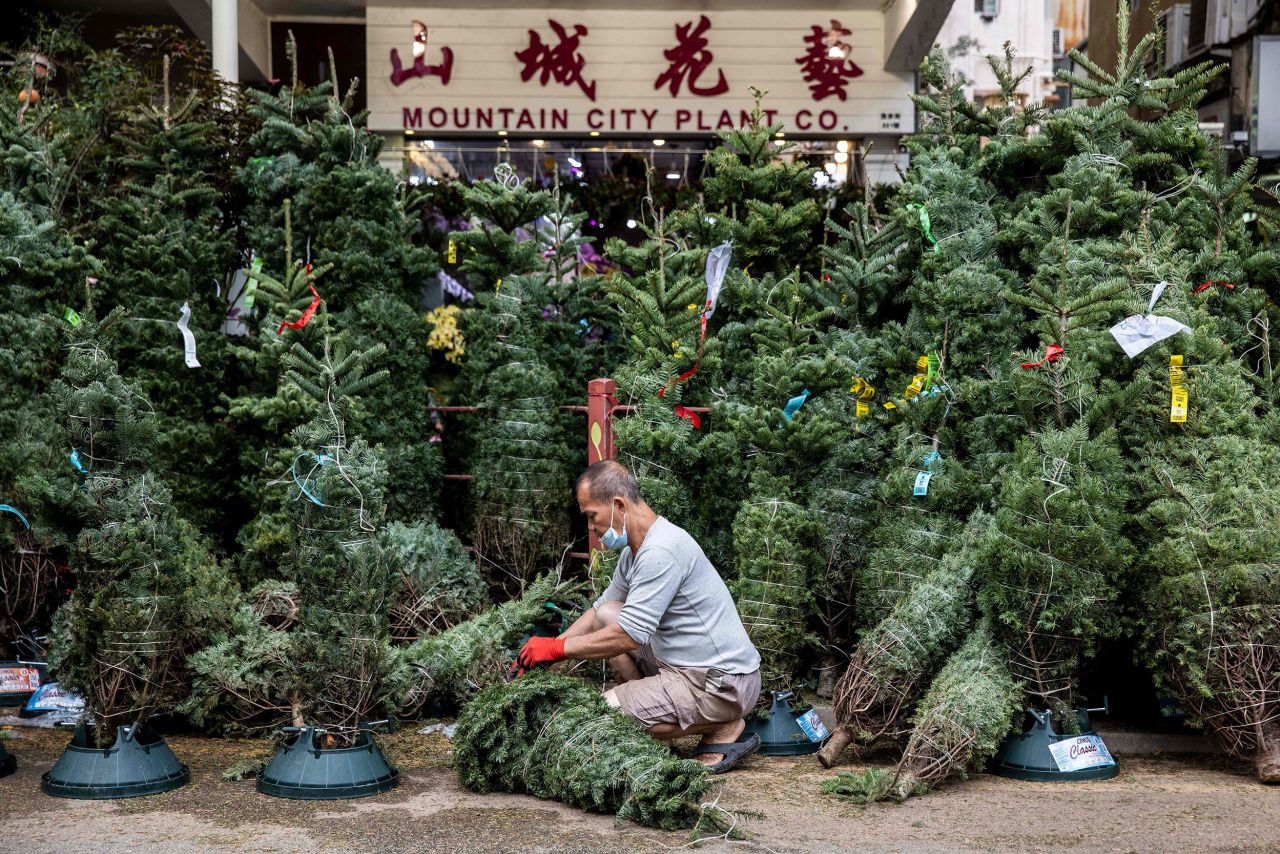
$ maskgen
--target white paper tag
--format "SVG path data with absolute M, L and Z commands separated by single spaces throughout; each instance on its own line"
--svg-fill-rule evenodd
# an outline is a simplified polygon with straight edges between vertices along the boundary
M 1049 747 L 1059 770 L 1065 772 L 1075 771 L 1089 768 L 1110 766 L 1116 763 L 1100 736 L 1089 735 L 1070 738 L 1051 743 Z
M 196 357 L 196 344 L 194 334 L 189 330 L 188 326 L 191 314 L 189 303 L 184 302 L 179 320 L 175 323 L 182 334 L 184 342 L 184 354 L 186 365 L 190 368 L 202 367 Z
M 831 734 L 818 715 L 815 709 L 811 709 L 796 718 L 796 723 L 812 742 L 816 743 L 824 741 Z
M 1109 329 L 1111 333 L 1129 358 L 1133 358 L 1158 342 L 1178 333 L 1190 333 L 1192 329 L 1168 316 L 1148 315 L 1131 315 Z
M 731 260 L 732 252 L 732 244 L 727 241 L 709 251 L 705 274 L 707 289 L 706 317 L 710 317 L 714 312 L 725 275 Z

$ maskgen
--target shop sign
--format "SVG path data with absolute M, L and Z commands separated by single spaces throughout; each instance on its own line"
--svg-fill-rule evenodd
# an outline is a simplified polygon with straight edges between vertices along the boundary
M 767 91 L 763 106 L 766 121 L 798 134 L 838 136 L 878 134 L 896 136 L 914 130 L 913 75 L 884 70 L 884 15 L 877 9 L 851 8 L 846 4 L 770 10 L 700 4 L 700 9 L 486 8 L 441 5 L 428 8 L 370 7 L 367 13 L 369 127 L 382 131 L 411 130 L 433 135 L 488 135 L 501 131 L 527 135 L 582 134 L 704 135 L 744 125 L 753 108 L 752 88 Z

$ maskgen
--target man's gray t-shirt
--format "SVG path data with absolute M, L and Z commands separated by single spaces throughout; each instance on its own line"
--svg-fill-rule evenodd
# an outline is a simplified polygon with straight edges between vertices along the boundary
M 598 607 L 608 600 L 625 602 L 618 616 L 619 625 L 636 643 L 649 644 L 656 658 L 676 667 L 716 668 L 728 674 L 750 674 L 759 669 L 760 657 L 744 628 L 729 590 L 696 541 L 684 530 L 659 516 L 646 534 L 637 555 L 628 547 L 623 549 L 610 584 L 594 606 Z

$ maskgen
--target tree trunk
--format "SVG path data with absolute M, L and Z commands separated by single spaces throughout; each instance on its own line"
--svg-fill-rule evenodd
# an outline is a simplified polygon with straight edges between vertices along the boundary
M 1255 765 L 1258 778 L 1260 782 L 1268 784 L 1280 784 L 1280 740 L 1273 739 L 1261 742 L 1255 756 Z
M 847 727 L 837 727 L 824 747 L 819 751 L 817 755 L 822 765 L 826 768 L 831 768 L 839 761 L 846 748 L 853 739 L 852 734 Z

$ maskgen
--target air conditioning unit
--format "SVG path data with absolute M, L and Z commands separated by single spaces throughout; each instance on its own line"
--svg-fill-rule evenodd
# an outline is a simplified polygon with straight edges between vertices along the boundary
M 989 21 L 997 17 L 999 13 L 1000 0 L 975 0 L 975 11 L 979 13 L 982 18 Z
M 1193 58 L 1219 45 L 1227 43 L 1231 37 L 1231 12 L 1232 0 L 1192 0 L 1189 4 L 1189 16 L 1187 28 L 1187 58 Z
M 1188 31 L 1191 9 L 1191 3 L 1177 3 L 1158 15 L 1158 20 L 1164 35 L 1164 69 L 1174 69 L 1182 65 L 1187 60 Z
M 1058 59 L 1065 57 L 1065 52 L 1063 44 L 1063 35 L 1062 30 L 1055 27 L 1052 31 L 1052 54 L 1053 58 Z

